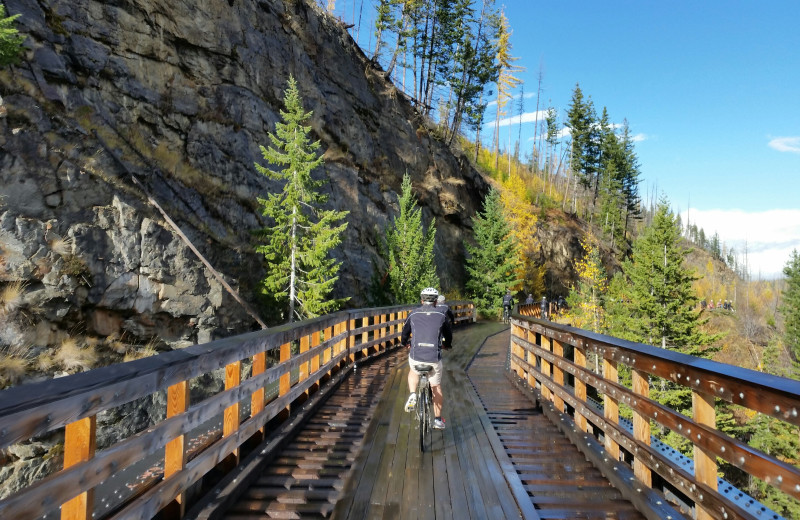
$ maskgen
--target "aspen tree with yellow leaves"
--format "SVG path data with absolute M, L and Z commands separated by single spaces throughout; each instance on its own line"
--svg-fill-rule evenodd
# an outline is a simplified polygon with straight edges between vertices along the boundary
M 569 310 L 565 317 L 571 325 L 599 333 L 606 333 L 607 325 L 605 306 L 605 300 L 608 287 L 608 278 L 600 256 L 599 249 L 595 246 L 593 237 L 590 236 L 580 242 L 585 253 L 583 257 L 575 260 L 574 265 L 578 278 L 577 282 L 571 289 L 567 299 Z
M 508 20 L 503 12 L 500 13 L 500 25 L 498 33 L 496 61 L 499 67 L 499 76 L 497 82 L 497 108 L 495 124 L 494 149 L 495 157 L 495 169 L 498 169 L 499 151 L 499 126 L 501 118 L 507 114 L 504 109 L 511 98 L 511 90 L 522 81 L 513 75 L 525 69 L 524 68 L 513 64 L 518 58 L 511 56 L 511 46 L 510 37 L 512 33 L 509 26 Z
M 516 174 L 512 174 L 507 181 L 502 184 L 501 199 L 505 216 L 509 225 L 511 234 L 517 245 L 516 277 L 519 281 L 512 289 L 534 294 L 538 297 L 544 294 L 544 270 L 542 266 L 537 266 L 534 261 L 541 246 L 536 235 L 538 219 L 528 197 L 527 188 L 522 178 Z

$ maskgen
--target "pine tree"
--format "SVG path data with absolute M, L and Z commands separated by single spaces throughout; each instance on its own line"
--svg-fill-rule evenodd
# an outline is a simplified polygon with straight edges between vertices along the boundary
M 321 209 L 328 197 L 316 191 L 324 181 L 312 179 L 312 172 L 322 164 L 322 158 L 315 153 L 321 144 L 309 140 L 310 127 L 303 126 L 313 112 L 304 112 L 296 81 L 290 76 L 287 89 L 284 93 L 284 110 L 279 111 L 283 122 L 276 123 L 276 133 L 267 135 L 271 141 L 270 148 L 260 147 L 263 158 L 271 164 L 284 167 L 277 172 L 256 163 L 255 168 L 267 177 L 285 182 L 282 192 L 268 194 L 266 199 L 258 198 L 263 215 L 273 222 L 258 233 L 266 242 L 256 250 L 266 256 L 268 275 L 263 281 L 264 292 L 278 301 L 288 303 L 288 310 L 284 317 L 290 322 L 327 313 L 337 308 L 342 301 L 328 298 L 338 277 L 340 263 L 328 257 L 329 252 L 341 242 L 341 235 L 348 223 L 339 224 L 349 212 Z
M 504 214 L 500 193 L 494 188 L 487 195 L 483 203 L 483 211 L 478 213 L 473 220 L 474 239 L 475 245 L 464 242 L 467 251 L 466 268 L 468 279 L 466 287 L 480 312 L 489 315 L 495 315 L 499 313 L 502 297 L 506 291 L 517 283 L 515 274 L 517 263 L 516 244 Z
M 417 205 L 416 199 L 413 195 L 410 177 L 406 174 L 403 178 L 399 202 L 400 214 L 394 219 L 392 227 L 387 230 L 384 256 L 389 266 L 387 279 L 388 287 L 395 302 L 402 304 L 411 304 L 419 301 L 420 291 L 426 287 L 438 287 L 439 281 L 436 271 L 433 252 L 436 231 L 434 219 L 428 227 L 427 232 L 423 229 L 421 209 Z
M 623 271 L 630 282 L 628 311 L 632 317 L 629 323 L 634 340 L 691 355 L 708 358 L 716 349 L 708 347 L 718 337 L 705 334 L 700 327 L 704 322 L 700 317 L 700 311 L 695 311 L 697 299 L 691 283 L 698 278 L 684 266 L 684 260 L 689 251 L 681 246 L 680 233 L 675 216 L 668 208 L 667 201 L 662 199 L 657 206 L 652 223 L 633 244 L 632 259 L 623 262 Z M 653 399 L 683 414 L 691 415 L 692 404 L 691 389 L 665 380 L 659 380 L 654 383 Z M 661 439 L 686 453 L 690 451 L 691 443 L 675 432 L 666 432 Z
M 782 293 L 782 303 L 780 307 L 780 312 L 784 315 L 785 323 L 785 343 L 789 350 L 792 354 L 795 362 L 800 361 L 800 255 L 797 250 L 793 250 L 790 258 L 784 267 L 783 272 L 786 277 L 786 286 Z
M 10 17 L 6 17 L 6 11 L 4 6 L 0 4 L 0 67 L 15 64 L 19 61 L 19 57 L 22 49 L 21 45 L 25 38 L 19 35 L 17 30 L 14 26 L 14 21 L 21 15 L 17 14 Z

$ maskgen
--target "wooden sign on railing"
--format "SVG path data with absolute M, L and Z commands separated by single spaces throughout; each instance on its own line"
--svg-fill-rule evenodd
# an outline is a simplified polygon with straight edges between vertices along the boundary
M 187 507 L 186 491 L 212 470 L 223 471 L 236 463 L 243 445 L 261 442 L 268 434 L 267 427 L 287 418 L 292 410 L 320 388 L 322 384 L 358 360 L 381 353 L 398 345 L 403 323 L 413 305 L 345 311 L 302 322 L 225 339 L 44 382 L 12 388 L 0 392 L 0 449 L 53 432 L 65 431 L 64 468 L 0 500 L 0 519 L 38 518 L 61 509 L 62 519 L 151 518 L 167 507 L 166 517 L 180 518 Z M 165 419 L 96 453 L 97 414 L 159 392 L 167 393 Z M 111 503 L 102 511 L 93 500 L 94 489 L 114 474 L 143 459 L 153 459 L 163 468 L 163 475 L 118 503 Z M 189 381 L 224 368 L 225 390 L 190 404 Z M 197 428 L 220 416 L 224 425 L 218 435 L 189 454 L 187 436 Z M 449 302 L 457 321 L 474 321 L 475 309 L 471 302 Z M 241 402 L 250 402 L 249 415 L 242 420 Z M 251 366 L 247 379 L 242 378 L 244 365 Z M 268 359 L 279 360 L 268 367 Z
M 769 518 L 760 508 L 737 501 L 717 489 L 717 458 L 722 459 L 796 499 L 800 499 L 800 468 L 760 451 L 717 430 L 715 418 L 715 401 L 719 399 L 800 426 L 800 382 L 636 343 L 517 314 L 511 320 L 510 370 L 518 383 L 535 390 L 545 411 L 568 436 L 585 431 L 605 441 L 600 454 L 586 452 L 598 464 L 607 466 L 607 476 L 617 485 L 613 477 L 620 474 L 620 462 L 629 460 L 632 473 L 626 498 L 641 502 L 641 490 L 652 485 L 654 474 L 675 495 L 688 497 L 697 519 Z M 692 473 L 651 446 L 651 423 L 679 434 L 694 445 Z M 654 376 L 691 389 L 692 395 L 692 416 L 688 417 L 650 399 L 650 379 Z M 619 412 L 622 403 L 632 411 L 632 429 L 622 424 Z M 631 387 L 621 384 L 617 374 L 623 365 L 631 371 Z M 586 363 L 589 353 L 597 356 L 601 371 Z M 600 407 L 589 400 L 587 394 L 601 396 L 604 404 Z M 575 442 L 583 450 L 591 443 Z

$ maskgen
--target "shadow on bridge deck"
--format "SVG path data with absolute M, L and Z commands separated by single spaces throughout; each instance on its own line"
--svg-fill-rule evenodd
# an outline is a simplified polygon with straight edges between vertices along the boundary
M 310 461 L 302 432 L 290 448 L 299 462 L 298 469 L 277 469 L 273 463 L 263 471 L 262 484 L 280 473 L 293 477 L 274 487 L 285 491 L 257 504 L 245 496 L 228 513 L 227 518 L 304 518 L 309 517 L 410 519 L 527 518 L 643 518 L 611 486 L 503 374 L 509 337 L 501 324 L 485 323 L 457 329 L 454 338 L 455 348 L 446 352 L 444 379 L 446 430 L 434 432 L 431 452 L 420 453 L 414 417 L 402 410 L 407 394 L 407 352 L 402 348 L 383 361 L 383 388 L 364 378 L 359 391 L 357 377 L 337 390 L 321 422 L 312 419 L 306 429 L 334 424 L 339 394 L 380 394 L 380 399 L 370 406 L 371 417 L 365 417 L 358 435 L 336 441 L 324 450 L 336 457 L 335 468 L 325 462 L 315 473 L 302 468 Z M 309 503 L 313 496 L 317 499 L 315 506 Z

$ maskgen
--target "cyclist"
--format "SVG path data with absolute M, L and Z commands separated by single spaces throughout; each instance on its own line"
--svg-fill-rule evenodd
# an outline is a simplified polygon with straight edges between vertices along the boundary
M 506 316 L 510 316 L 511 312 L 511 308 L 513 307 L 513 297 L 509 289 L 507 289 L 505 294 L 502 299 L 502 304 L 504 313 L 504 317 Z
M 446 303 L 445 305 L 445 297 L 443 294 L 439 294 L 436 306 L 438 307 L 442 307 L 445 309 L 445 313 L 449 322 L 450 322 L 451 328 L 454 324 L 454 319 L 455 321 L 454 315 L 452 311 Z
M 431 366 L 434 370 L 428 375 L 433 397 L 434 418 L 434 429 L 445 429 L 445 422 L 442 417 L 443 395 L 441 387 L 442 373 L 441 349 L 450 347 L 452 340 L 452 329 L 446 314 L 448 308 L 444 306 L 437 306 L 438 292 L 435 288 L 429 287 L 421 291 L 421 306 L 411 311 L 405 322 L 401 336 L 401 343 L 410 348 L 409 355 L 409 369 L 408 382 L 410 394 L 405 406 L 407 412 L 414 410 L 416 403 L 416 391 L 419 380 L 418 366 Z

